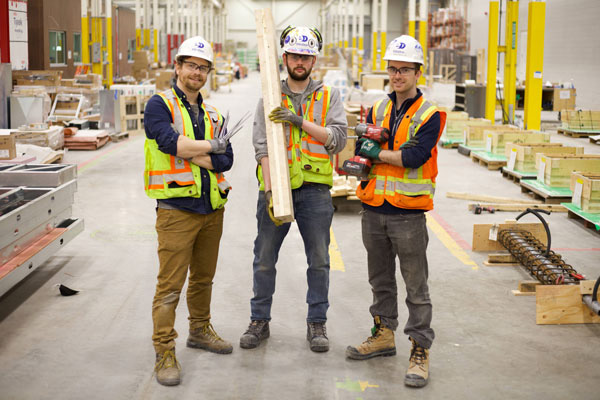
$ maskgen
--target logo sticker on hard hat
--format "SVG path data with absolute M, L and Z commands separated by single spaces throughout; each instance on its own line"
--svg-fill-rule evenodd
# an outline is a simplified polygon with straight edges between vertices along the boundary
M 198 49 L 203 49 L 205 45 L 203 44 L 205 43 L 199 42 L 195 44 L 195 47 Z
M 400 49 L 404 49 L 406 46 L 406 44 L 402 42 L 398 45 L 399 50 Z

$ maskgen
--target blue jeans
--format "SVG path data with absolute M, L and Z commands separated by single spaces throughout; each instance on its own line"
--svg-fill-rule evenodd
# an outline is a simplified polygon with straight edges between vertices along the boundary
M 305 184 L 299 188 L 292 190 L 292 196 L 295 218 L 303 240 L 308 264 L 307 275 L 308 288 L 306 300 L 308 307 L 307 322 L 325 322 L 329 304 L 328 299 L 330 263 L 328 250 L 330 241 L 330 228 L 334 211 L 328 186 L 319 184 Z M 276 271 L 275 266 L 277 262 L 280 249 L 284 239 L 289 231 L 291 223 L 285 223 L 278 227 L 272 222 L 267 212 L 264 192 L 260 191 L 257 206 L 257 236 L 254 243 L 253 286 L 254 296 L 251 300 L 251 320 L 271 320 L 270 312 L 275 289 Z
M 428 265 L 426 253 L 428 237 L 425 214 L 388 215 L 366 210 L 362 217 L 362 239 L 368 254 L 368 273 L 373 295 L 373 303 L 369 309 L 372 316 L 379 316 L 383 325 L 395 331 L 398 326 L 398 293 L 396 279 L 396 258 L 399 258 L 400 270 L 405 283 L 407 295 L 405 300 L 408 310 L 408 319 L 403 331 L 425 348 L 430 348 L 435 336 L 434 332 L 430 325 L 432 320 L 432 308 L 427 281 L 428 277 Z

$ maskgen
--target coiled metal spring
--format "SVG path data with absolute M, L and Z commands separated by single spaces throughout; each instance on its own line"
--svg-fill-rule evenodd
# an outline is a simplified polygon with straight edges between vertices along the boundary
M 545 245 L 543 244 L 528 231 L 516 229 L 507 229 L 499 232 L 498 237 L 499 241 L 529 272 L 533 276 L 539 280 L 542 284 L 549 285 L 572 284 L 579 284 L 580 276 L 571 265 L 565 263 L 560 255 L 551 250 L 547 250 Z

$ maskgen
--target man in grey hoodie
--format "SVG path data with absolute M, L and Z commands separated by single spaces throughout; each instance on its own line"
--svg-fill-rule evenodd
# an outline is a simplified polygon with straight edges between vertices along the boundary
M 307 336 L 312 352 L 328 352 L 329 344 L 325 325 L 328 306 L 329 274 L 330 266 L 328 250 L 333 209 L 330 192 L 333 170 L 331 156 L 341 151 L 345 146 L 347 134 L 347 122 L 339 91 L 309 78 L 322 44 L 321 34 L 315 29 L 289 26 L 283 32 L 279 41 L 284 52 L 283 61 L 288 73 L 288 78 L 282 81 L 282 106 L 270 111 L 269 120 L 284 124 L 288 148 L 288 156 L 294 213 L 304 244 L 308 263 L 307 280 L 308 284 L 307 299 L 308 308 L 307 323 Z M 253 141 L 258 168 L 257 174 L 260 186 L 257 208 L 257 236 L 254 244 L 253 285 L 254 296 L 251 300 L 251 322 L 246 332 L 241 337 L 239 346 L 246 349 L 255 348 L 270 335 L 269 326 L 272 297 L 275 290 L 276 264 L 282 243 L 292 223 L 284 223 L 273 216 L 270 176 L 263 103 L 260 98 L 256 112 L 253 131 Z

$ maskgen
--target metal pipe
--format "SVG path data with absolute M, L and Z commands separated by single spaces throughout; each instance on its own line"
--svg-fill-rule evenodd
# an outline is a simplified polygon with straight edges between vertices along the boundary
M 583 295 L 582 298 L 583 301 L 588 307 L 591 311 L 598 315 L 600 315 L 600 303 L 592 299 L 592 295 Z

